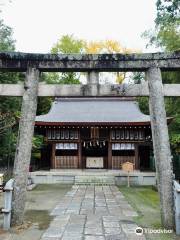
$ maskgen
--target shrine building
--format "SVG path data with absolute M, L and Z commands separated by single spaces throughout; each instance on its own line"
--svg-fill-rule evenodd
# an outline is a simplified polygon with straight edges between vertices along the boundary
M 134 164 L 134 169 L 138 171 L 154 171 L 153 151 L 150 120 L 150 116 L 142 113 L 135 98 L 56 98 L 48 114 L 42 115 L 36 117 L 35 128 L 36 133 L 44 135 L 44 144 L 41 153 L 40 169 L 113 169 L 121 169 L 124 162 L 130 162 Z

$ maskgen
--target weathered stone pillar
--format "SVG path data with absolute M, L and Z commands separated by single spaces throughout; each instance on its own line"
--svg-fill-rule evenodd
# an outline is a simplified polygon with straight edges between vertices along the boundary
M 39 72 L 37 69 L 29 67 L 27 70 L 24 88 L 25 90 L 23 95 L 21 113 L 21 117 L 19 125 L 19 129 L 17 146 L 14 165 L 14 173 L 13 171 L 15 181 L 14 184 L 13 200 L 12 211 L 12 225 L 19 225 L 23 223 L 26 195 L 26 190 L 27 180 L 31 155 L 32 141 L 34 130 L 34 123 L 36 115 L 37 103 L 38 86 L 39 78 Z
M 152 67 L 147 71 L 146 76 L 148 81 L 149 91 L 149 103 L 151 118 L 151 124 L 153 141 L 153 145 L 156 164 L 156 169 L 158 184 L 158 188 L 160 196 L 161 212 L 162 224 L 164 228 L 171 229 L 174 227 L 173 200 L 173 185 L 172 179 L 173 181 L 172 163 L 168 131 L 166 115 L 164 100 L 161 73 L 160 68 Z
M 88 88 L 86 92 L 86 95 L 93 96 L 98 96 L 99 94 L 99 72 L 93 71 L 89 72 L 88 71 L 87 80 Z

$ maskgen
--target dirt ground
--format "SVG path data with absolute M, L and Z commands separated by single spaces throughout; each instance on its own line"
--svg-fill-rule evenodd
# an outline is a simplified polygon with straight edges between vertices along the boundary
M 27 196 L 27 200 L 25 218 L 25 224 L 20 227 L 11 229 L 9 232 L 5 232 L 2 230 L 3 216 L 1 213 L 0 218 L 0 240 L 39 240 L 44 230 L 48 227 L 50 222 L 52 218 L 49 214 L 59 201 L 72 186 L 68 185 L 52 184 L 54 185 L 39 185 L 34 189 L 32 191 L 28 191 Z M 0 208 L 4 207 L 3 206 L 3 193 L 0 193 Z

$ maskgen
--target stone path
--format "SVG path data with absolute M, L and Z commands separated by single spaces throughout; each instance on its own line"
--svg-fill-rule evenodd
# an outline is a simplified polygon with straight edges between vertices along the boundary
M 132 221 L 132 217 L 138 215 L 127 202 L 122 194 L 116 186 L 80 186 L 74 185 L 71 190 L 65 196 L 54 209 L 51 214 L 54 218 L 49 227 L 45 232 L 41 238 L 41 240 L 132 240 L 143 240 L 146 238 L 143 236 L 139 236 L 135 234 L 135 230 L 138 226 Z

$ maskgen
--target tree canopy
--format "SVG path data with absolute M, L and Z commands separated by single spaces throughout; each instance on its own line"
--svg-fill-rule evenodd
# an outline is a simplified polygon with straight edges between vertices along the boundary
M 7 166 L 7 160 L 9 163 L 9 161 L 13 162 L 14 155 L 15 151 L 15 146 L 17 135 L 17 125 L 20 113 L 20 111 L 21 99 L 16 97 L 0 97 L 0 162 L 1 166 Z M 11 28 L 5 25 L 3 21 L 4 20 L 0 20 L 0 51 L 14 51 L 15 49 L 15 42 L 12 36 L 13 33 Z M 22 74 L 14 73 L 12 73 L 0 72 L 0 83 L 16 83 L 22 79 Z
M 174 24 L 178 21 L 179 23 L 180 19 L 180 1 L 178 0 L 157 0 L 156 4 L 157 10 L 157 14 L 155 22 L 158 26 L 164 27 L 166 28 L 170 23 L 174 23 Z
M 74 35 L 63 35 L 51 49 L 51 53 L 55 54 L 60 53 L 80 53 L 78 54 L 84 53 L 89 54 L 110 53 L 120 53 L 124 54 L 128 53 L 137 52 L 137 50 L 130 49 L 122 46 L 119 42 L 115 40 L 111 40 L 89 41 L 84 40 L 75 38 Z M 52 74 L 47 74 L 46 81 L 46 82 L 51 83 L 61 83 L 66 84 L 70 83 L 73 84 L 80 83 L 80 74 L 74 73 L 64 73 L 60 74 L 56 73 L 50 73 Z M 121 83 L 124 81 L 125 77 L 125 73 L 115 73 L 116 75 L 116 81 L 117 83 Z
M 167 0 L 157 0 L 156 7 L 157 5 L 157 16 L 155 22 L 158 30 L 157 33 L 157 41 L 160 46 L 162 46 L 165 51 L 175 51 L 180 50 L 180 30 L 179 26 L 180 22 L 180 0 L 174 0 L 171 1 Z M 175 152 L 180 153 L 180 98 L 166 98 L 166 109 L 168 116 L 175 117 L 169 128 L 170 132 L 170 136 L 172 147 Z M 180 76 L 180 72 L 171 72 L 169 73 L 162 73 L 163 83 L 179 83 Z
M 156 4 L 157 10 L 157 15 L 155 20 L 156 28 L 153 30 L 147 30 L 143 35 L 149 39 L 149 45 L 154 45 L 161 48 L 164 52 L 172 51 L 176 51 L 180 50 L 180 30 L 179 26 L 180 22 L 180 0 L 157 0 Z M 175 153 L 180 153 L 180 98 L 170 97 L 165 99 L 167 116 L 173 117 L 173 120 L 169 127 L 170 139 L 172 148 Z M 163 83 L 179 83 L 180 76 L 180 72 L 163 72 L 162 75 Z M 142 109 L 147 111 L 148 107 L 148 99 L 142 98 L 139 99 Z

